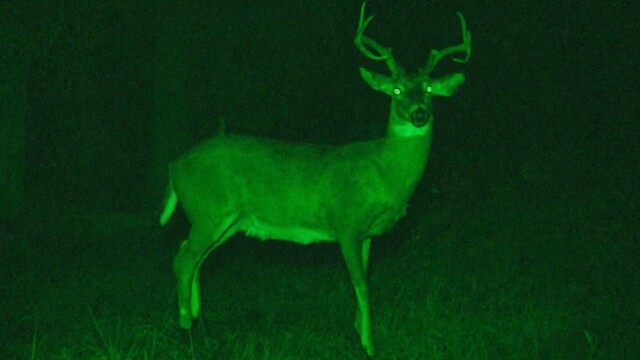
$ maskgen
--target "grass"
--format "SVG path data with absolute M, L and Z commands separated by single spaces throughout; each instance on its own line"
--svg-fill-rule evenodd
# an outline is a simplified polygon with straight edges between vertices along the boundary
M 417 194 L 414 200 L 430 204 L 410 211 L 410 216 L 388 235 L 374 240 L 371 257 L 370 290 L 374 334 L 381 359 L 628 359 L 640 352 L 640 308 L 637 235 L 632 212 L 619 211 L 620 203 L 596 193 L 579 196 L 558 192 L 552 197 L 523 180 L 489 189 L 485 197 L 469 202 L 463 193 L 445 191 Z M 202 269 L 203 315 L 190 332 L 179 330 L 171 262 L 186 226 L 179 215 L 170 228 L 159 233 L 147 219 L 121 215 L 95 216 L 31 215 L 3 241 L 3 319 L 1 359 L 366 359 L 353 329 L 355 300 L 337 244 L 302 246 L 280 242 L 262 242 L 237 236 L 211 255 Z

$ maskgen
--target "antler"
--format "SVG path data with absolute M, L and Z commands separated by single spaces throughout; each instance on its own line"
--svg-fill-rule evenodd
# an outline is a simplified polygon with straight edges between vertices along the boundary
M 432 49 L 426 65 L 422 70 L 423 73 L 428 74 L 432 71 L 440 60 L 446 56 L 453 53 L 460 52 L 466 53 L 464 59 L 453 58 L 452 60 L 459 63 L 465 63 L 469 61 L 471 54 L 471 34 L 467 29 L 465 20 L 463 16 L 460 12 L 456 12 L 461 21 L 463 43 L 440 50 Z
M 364 1 L 361 8 L 357 32 L 354 38 L 354 42 L 356 46 L 361 52 L 364 55 L 368 58 L 374 60 L 384 60 L 394 77 L 402 71 L 395 61 L 391 53 L 391 49 L 383 46 L 376 41 L 364 35 L 364 31 L 374 16 L 370 16 L 364 19 L 365 5 Z M 377 54 L 368 49 L 366 46 L 372 48 Z

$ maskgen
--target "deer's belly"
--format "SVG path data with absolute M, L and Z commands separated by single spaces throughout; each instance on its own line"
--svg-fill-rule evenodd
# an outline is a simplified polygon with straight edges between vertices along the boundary
M 326 233 L 319 230 L 298 226 L 287 226 L 275 225 L 264 222 L 254 217 L 247 217 L 237 224 L 237 231 L 243 232 L 248 236 L 255 237 L 261 240 L 265 240 L 272 239 L 289 241 L 305 245 L 316 242 L 330 242 L 335 240 Z

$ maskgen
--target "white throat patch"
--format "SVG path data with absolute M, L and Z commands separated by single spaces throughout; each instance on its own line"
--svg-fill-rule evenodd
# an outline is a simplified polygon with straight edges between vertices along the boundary
M 432 121 L 431 121 L 424 126 L 420 127 L 415 126 L 409 122 L 404 121 L 400 124 L 395 124 L 390 126 L 391 132 L 401 137 L 413 137 L 424 136 L 431 131 Z

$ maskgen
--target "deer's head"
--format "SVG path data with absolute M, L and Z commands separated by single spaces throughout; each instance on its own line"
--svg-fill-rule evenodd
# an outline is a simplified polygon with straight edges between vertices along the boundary
M 462 25 L 463 43 L 440 50 L 432 49 L 425 66 L 414 74 L 409 74 L 396 63 L 389 48 L 384 47 L 374 40 L 364 35 L 364 31 L 374 16 L 364 17 L 365 3 L 362 4 L 358 27 L 354 41 L 359 50 L 369 59 L 381 61 L 385 61 L 392 75 L 382 75 L 360 67 L 360 72 L 366 83 L 374 89 L 383 92 L 392 97 L 389 131 L 403 136 L 422 135 L 426 131 L 425 126 L 431 122 L 433 115 L 431 96 L 450 96 L 465 79 L 463 73 L 456 73 L 438 78 L 431 78 L 430 74 L 441 59 L 450 54 L 461 52 L 466 54 L 463 59 L 453 58 L 455 62 L 465 63 L 470 59 L 471 51 L 470 43 L 471 37 L 462 14 L 458 13 Z

